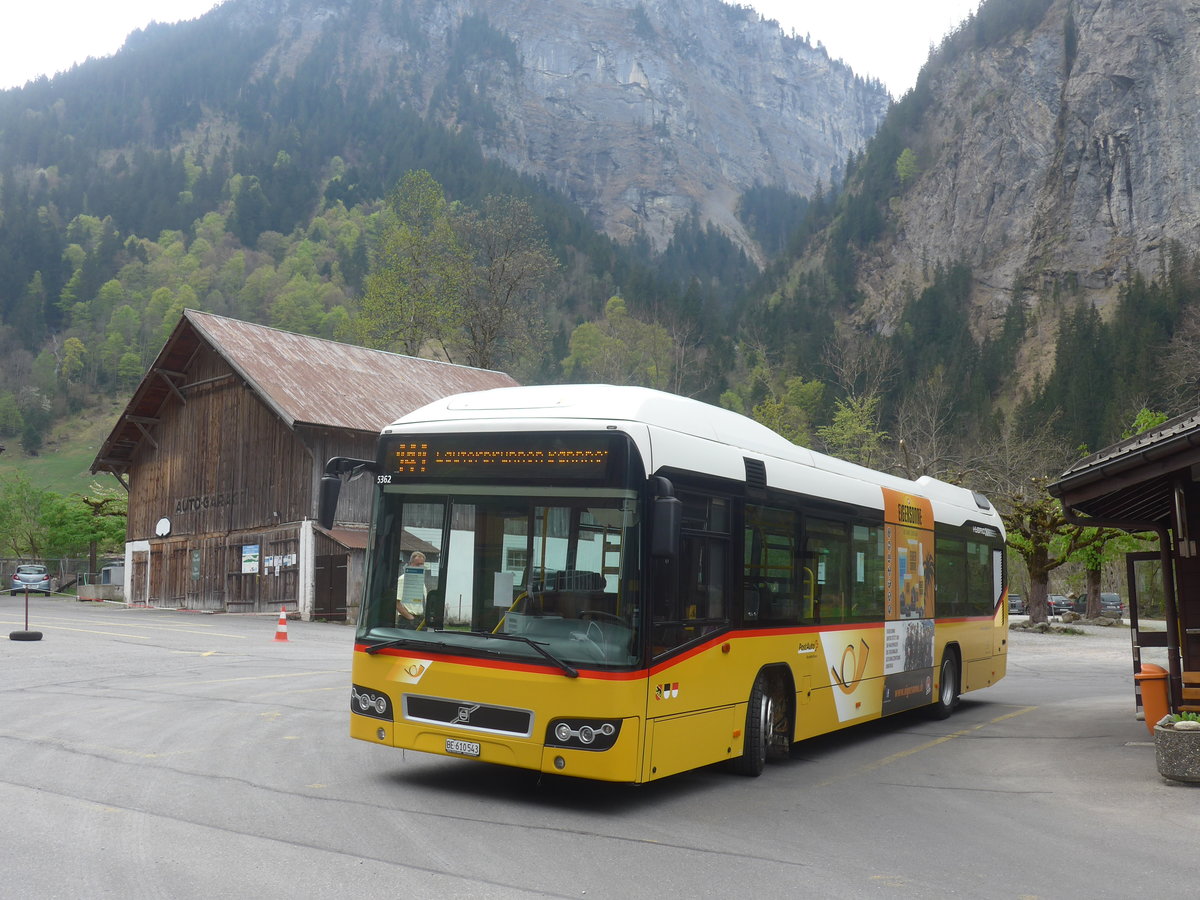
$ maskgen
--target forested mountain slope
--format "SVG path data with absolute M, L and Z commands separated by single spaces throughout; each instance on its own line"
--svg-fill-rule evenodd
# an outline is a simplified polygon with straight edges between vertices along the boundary
M 608 296 L 624 295 L 629 313 L 711 339 L 694 363 L 712 373 L 757 264 L 781 248 L 807 193 L 838 180 L 846 158 L 863 147 L 889 105 L 885 90 L 748 9 L 704 0 L 231 0 L 195 21 L 137 31 L 115 57 L 83 63 L 66 74 L 0 93 L 0 436 L 20 436 L 33 449 L 49 424 L 101 393 L 118 394 L 136 381 L 181 309 L 190 306 L 299 331 L 351 340 L 366 281 L 391 220 L 388 198 L 407 171 L 428 169 L 452 203 L 481 210 L 488 196 L 517 197 L 529 205 L 558 263 L 558 275 L 541 296 L 548 330 L 539 359 L 508 360 L 527 378 L 559 378 L 573 325 L 601 314 Z M 702 391 L 720 391 L 718 374 L 693 378 Z
M 819 181 L 837 180 L 848 154 L 860 149 L 886 113 L 888 97 L 880 84 L 866 82 L 802 38 L 785 36 L 775 22 L 763 21 L 753 11 L 714 0 L 409 0 L 403 3 L 368 0 L 323 4 L 255 0 L 228 4 L 229 21 L 250 30 L 272 23 L 272 46 L 259 63 L 286 75 L 322 60 L 328 84 L 347 93 L 390 99 L 432 120 L 472 129 L 485 155 L 545 181 L 587 210 L 606 232 L 624 240 L 643 232 L 659 251 L 669 242 L 676 223 L 695 209 L 748 248 L 751 242 L 733 212 L 739 194 L 757 183 L 807 195 Z
M 560 190 L 606 232 L 624 240 L 643 233 L 658 251 L 667 245 L 678 222 L 697 211 L 702 224 L 712 221 L 748 250 L 753 244 L 734 212 L 738 196 L 758 183 L 804 195 L 838 178 L 848 155 L 862 148 L 886 112 L 889 98 L 880 84 L 865 81 L 802 38 L 789 37 L 750 10 L 711 0 L 518 0 L 231 0 L 199 20 L 137 32 L 115 58 L 86 63 L 67 75 L 0 98 L 0 146 L 14 175 L 52 166 L 72 178 L 76 203 L 87 191 L 92 214 L 117 216 L 119 226 L 153 235 L 154 217 L 137 217 L 114 195 L 114 163 L 128 168 L 136 179 L 142 168 L 131 153 L 185 149 L 220 188 L 212 164 L 222 149 L 234 157 L 236 171 L 261 177 L 283 151 L 297 170 L 264 183 L 271 229 L 285 232 L 314 206 L 321 173 L 337 155 L 365 180 L 359 189 L 376 195 L 395 178 L 388 161 L 413 116 L 467 134 L 486 156 Z M 210 196 L 193 190 L 192 208 L 211 209 Z
M 934 50 L 914 89 L 897 104 L 853 169 L 839 202 L 810 224 L 807 244 L 758 309 L 769 344 L 778 354 L 840 328 L 885 344 L 899 355 L 900 382 L 891 389 L 893 423 L 905 391 L 927 391 L 926 380 L 940 372 L 951 383 L 955 411 L 981 424 L 998 409 L 1026 415 L 1028 424 L 1051 421 L 1069 446 L 1106 444 L 1145 403 L 1161 408 L 1198 401 L 1195 391 L 1179 393 L 1177 369 L 1164 363 L 1186 342 L 1188 309 L 1195 306 L 1200 238 L 1200 141 L 1200 14 L 1189 0 L 988 0 L 964 26 Z M 795 356 L 784 367 L 810 373 Z

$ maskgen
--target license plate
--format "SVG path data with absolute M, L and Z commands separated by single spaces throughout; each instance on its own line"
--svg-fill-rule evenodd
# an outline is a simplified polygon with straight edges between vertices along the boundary
M 446 739 L 445 749 L 447 753 L 465 756 L 476 757 L 480 756 L 480 744 L 476 742 L 471 742 L 454 739 Z

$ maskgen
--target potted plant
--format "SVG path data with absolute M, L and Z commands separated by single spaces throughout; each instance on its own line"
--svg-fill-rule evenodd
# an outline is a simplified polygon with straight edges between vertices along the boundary
M 1154 737 L 1158 770 L 1163 777 L 1180 782 L 1200 784 L 1200 714 L 1188 712 L 1164 716 L 1154 728 Z

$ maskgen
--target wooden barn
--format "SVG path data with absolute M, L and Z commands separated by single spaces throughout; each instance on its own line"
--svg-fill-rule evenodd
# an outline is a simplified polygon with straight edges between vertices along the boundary
M 509 375 L 333 342 L 187 309 L 94 459 L 92 472 L 111 472 L 130 493 L 125 562 L 125 598 L 131 604 L 232 612 L 298 610 L 304 619 L 352 619 L 361 593 L 372 486 L 366 478 L 351 481 L 343 491 L 336 526 L 327 532 L 315 523 L 319 479 L 326 461 L 333 456 L 373 458 L 376 438 L 384 425 L 444 395 L 516 384 Z

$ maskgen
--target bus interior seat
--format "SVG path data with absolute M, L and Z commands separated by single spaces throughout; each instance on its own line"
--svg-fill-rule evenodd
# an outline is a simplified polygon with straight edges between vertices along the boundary
M 606 593 L 606 579 L 598 572 L 579 570 L 547 571 L 541 579 L 535 579 L 530 590 L 531 595 L 524 605 L 523 610 L 537 614 L 554 615 L 577 619 L 581 611 L 592 610 L 616 614 L 616 595 Z
M 541 607 L 544 612 L 571 618 L 579 618 L 581 613 L 588 611 L 616 614 L 616 595 L 606 594 L 601 590 L 562 590 L 548 592 L 543 595 Z
M 743 585 L 743 605 L 744 615 L 747 620 L 753 621 L 759 618 L 762 605 L 762 595 L 759 586 L 748 582 Z
M 540 577 L 535 577 L 530 584 L 530 592 L 552 591 L 556 590 L 561 591 L 567 590 L 574 591 L 604 591 L 606 584 L 605 577 L 598 572 L 582 570 L 545 571 Z
M 605 587 L 605 579 L 600 573 L 582 570 L 567 570 L 556 573 L 556 588 L 560 590 L 581 591 L 603 591 Z
M 427 593 L 425 603 L 425 627 L 431 629 L 440 629 L 444 627 L 445 605 L 443 594 L 439 589 L 432 589 Z

